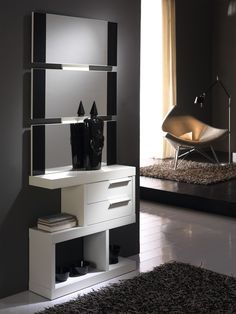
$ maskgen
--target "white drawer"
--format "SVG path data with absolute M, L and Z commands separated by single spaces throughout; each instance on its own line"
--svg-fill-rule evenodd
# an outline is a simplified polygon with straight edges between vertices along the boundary
M 131 198 L 132 194 L 132 177 L 126 177 L 124 178 L 119 178 L 119 179 L 103 181 L 95 183 L 87 184 L 86 186 L 87 200 L 87 204 L 90 204 L 107 200 L 114 198 L 122 197 L 126 196 Z
M 86 212 L 86 219 L 87 225 L 95 224 L 98 223 L 109 220 L 114 219 L 121 217 L 130 215 L 132 212 L 132 199 L 128 197 L 123 197 L 119 198 L 115 198 L 109 201 L 105 201 L 91 204 L 87 205 Z

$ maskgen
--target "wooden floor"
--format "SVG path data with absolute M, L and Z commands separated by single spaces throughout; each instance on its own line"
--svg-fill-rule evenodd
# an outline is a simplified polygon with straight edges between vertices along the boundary
M 235 227 L 236 219 L 219 215 L 200 212 L 189 208 L 185 208 L 146 201 L 141 201 L 140 231 L 140 269 L 143 271 L 148 270 L 155 265 L 173 260 L 183 262 L 213 270 L 217 272 L 236 276 L 236 229 Z

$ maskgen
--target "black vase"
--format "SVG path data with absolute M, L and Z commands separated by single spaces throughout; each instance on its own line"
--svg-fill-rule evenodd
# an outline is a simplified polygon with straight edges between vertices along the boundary
M 71 124 L 70 126 L 71 140 L 72 163 L 73 169 L 77 170 L 82 169 L 80 170 L 85 169 L 85 156 L 84 145 L 85 147 L 84 140 L 84 123 L 79 123 L 75 124 Z
M 80 123 L 70 124 L 71 144 L 72 159 L 72 163 L 73 169 L 78 170 L 84 170 L 85 168 L 85 126 L 83 122 Z M 82 102 L 80 102 L 78 112 L 78 116 L 84 116 L 84 110 Z
M 91 117 L 84 120 L 85 143 L 85 166 L 86 170 L 97 170 L 101 168 L 102 152 L 102 151 L 104 144 L 104 139 L 103 132 L 104 124 L 103 120 L 96 116 L 98 115 L 97 111 L 96 104 L 94 101 L 92 108 L 90 112 Z

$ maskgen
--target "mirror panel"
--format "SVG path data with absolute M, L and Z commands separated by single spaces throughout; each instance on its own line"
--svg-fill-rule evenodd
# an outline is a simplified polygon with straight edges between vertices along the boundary
M 36 125 L 32 126 L 31 134 L 32 138 L 32 150 L 31 157 L 32 155 L 31 168 L 31 175 L 39 175 L 43 174 L 50 169 L 55 168 L 70 166 L 72 170 L 71 144 L 70 146 L 70 124 L 51 124 L 47 125 Z M 102 159 L 103 163 L 108 164 L 116 164 L 116 121 L 108 121 L 104 123 L 104 145 L 102 155 Z
M 116 115 L 116 72 L 77 71 L 65 71 L 53 69 L 34 69 L 32 72 L 32 110 L 31 119 L 48 119 L 68 117 L 73 117 L 77 116 L 77 112 L 80 101 L 83 103 L 85 111 L 85 115 L 89 115 L 94 100 L 97 106 L 99 116 Z
M 32 32 L 33 36 L 32 47 L 32 62 L 38 63 L 61 64 L 80 64 L 101 65 L 105 66 L 108 65 L 117 66 L 117 24 L 105 21 L 67 16 L 53 14 L 39 13 L 33 12 L 32 19 Z

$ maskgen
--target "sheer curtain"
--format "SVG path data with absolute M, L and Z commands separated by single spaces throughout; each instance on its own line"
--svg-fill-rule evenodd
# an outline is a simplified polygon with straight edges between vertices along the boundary
M 162 0 L 162 18 L 163 28 L 162 26 L 163 34 L 162 40 L 163 56 L 163 102 L 162 100 L 163 108 L 163 119 L 169 111 L 176 103 L 176 43 L 175 20 L 175 0 Z M 173 150 L 169 143 L 165 139 L 163 142 L 163 149 L 162 158 L 167 158 L 173 156 Z

